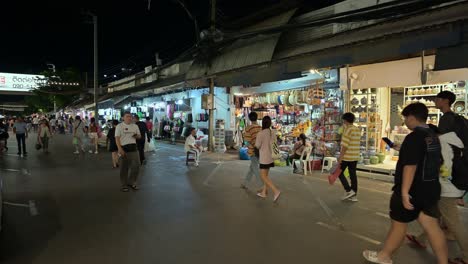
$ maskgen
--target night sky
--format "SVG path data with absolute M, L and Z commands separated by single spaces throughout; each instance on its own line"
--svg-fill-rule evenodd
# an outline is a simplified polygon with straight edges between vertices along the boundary
M 100 0 L 53 0 L 27 1 L 5 0 L 0 5 L 0 49 L 0 72 L 37 73 L 47 68 L 46 63 L 54 63 L 57 68 L 74 67 L 83 72 L 87 71 L 92 72 L 93 54 L 93 26 L 85 23 L 84 10 L 91 10 L 99 16 L 100 75 L 106 74 L 111 75 L 121 73 L 121 67 L 142 69 L 146 65 L 154 64 L 154 55 L 156 51 L 164 61 L 172 59 L 194 44 L 194 33 L 193 24 L 179 4 L 174 0 L 151 0 L 151 11 L 147 10 L 148 0 L 128 0 L 122 1 Z M 232 21 L 285 0 L 218 0 L 217 18 L 221 29 Z M 197 18 L 201 29 L 207 28 L 209 24 L 209 0 L 184 0 L 188 8 Z M 318 7 L 328 5 L 335 1 L 309 1 Z

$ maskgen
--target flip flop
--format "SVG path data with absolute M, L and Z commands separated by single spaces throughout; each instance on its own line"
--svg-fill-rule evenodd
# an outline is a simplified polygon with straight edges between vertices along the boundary
M 126 187 L 122 187 L 121 190 L 123 192 L 129 192 L 129 189 Z
M 276 194 L 273 201 L 274 202 L 276 203 L 279 199 L 281 194 L 281 192 L 278 192 L 277 196 Z
M 130 187 L 134 190 L 139 190 L 139 187 L 136 185 L 131 185 Z
M 261 198 L 265 198 L 268 196 L 261 194 L 263 193 L 257 193 L 257 196 Z

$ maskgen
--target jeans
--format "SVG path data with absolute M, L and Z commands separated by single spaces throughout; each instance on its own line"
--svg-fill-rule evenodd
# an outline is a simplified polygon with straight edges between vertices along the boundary
M 255 177 L 256 183 L 259 184 L 262 182 L 260 178 L 260 171 L 259 166 L 260 166 L 259 162 L 259 158 L 255 156 L 251 156 L 251 161 L 250 165 L 249 170 L 245 176 L 243 183 L 245 185 L 252 180 L 253 177 Z
M 346 192 L 350 192 L 352 190 L 357 194 L 358 187 L 357 174 L 356 176 L 357 161 L 342 161 L 341 163 L 341 167 L 342 171 L 339 177 L 340 180 Z M 351 186 L 349 185 L 348 181 L 344 175 L 346 168 L 348 168 L 349 173 L 351 182 Z
M 120 176 L 122 187 L 125 187 L 129 185 L 136 185 L 138 177 L 140 165 L 139 154 L 136 150 L 132 152 L 128 152 L 123 156 L 119 157 Z M 129 173 L 129 169 L 130 171 L 130 177 L 128 177 Z
M 20 154 L 22 153 L 27 154 L 26 147 L 26 142 L 25 144 L 26 136 L 23 132 L 23 134 L 16 134 L 16 137 L 18 145 L 18 153 Z

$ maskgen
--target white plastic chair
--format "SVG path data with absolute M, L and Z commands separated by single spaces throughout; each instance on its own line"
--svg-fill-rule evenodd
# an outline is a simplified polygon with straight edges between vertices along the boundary
M 306 146 L 301 154 L 301 155 L 300 159 L 293 159 L 292 162 L 294 165 L 296 161 L 299 161 L 299 165 L 302 165 L 300 166 L 295 165 L 297 166 L 295 167 L 299 168 L 302 166 L 303 169 L 304 175 L 307 175 L 307 170 L 308 164 L 312 150 L 312 147 L 308 146 L 307 148 Z
M 323 159 L 322 168 L 322 174 L 324 170 L 327 170 L 329 172 L 332 167 L 333 169 L 334 163 L 338 161 L 337 158 L 333 157 L 326 157 Z

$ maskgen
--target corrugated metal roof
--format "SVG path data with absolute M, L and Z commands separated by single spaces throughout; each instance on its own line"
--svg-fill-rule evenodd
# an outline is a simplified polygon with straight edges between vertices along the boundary
M 196 79 L 222 72 L 233 70 L 249 66 L 263 63 L 271 61 L 280 35 L 280 33 L 269 35 L 259 35 L 253 38 L 237 40 L 232 44 L 219 50 L 220 54 L 211 61 L 211 65 L 209 65 L 200 61 L 195 61 L 192 65 L 187 75 L 188 80 Z M 293 15 L 296 10 L 291 10 L 282 14 L 264 21 L 253 26 L 242 30 L 241 32 L 249 32 L 278 26 L 286 24 Z
M 453 6 L 441 8 L 418 15 L 411 16 L 406 18 L 401 18 L 397 20 L 387 21 L 367 27 L 352 30 L 328 37 L 318 39 L 312 38 L 307 41 L 303 41 L 302 45 L 292 46 L 282 49 L 278 48 L 273 59 L 282 59 L 318 51 L 330 48 L 342 46 L 354 43 L 383 37 L 394 34 L 413 31 L 420 29 L 444 24 L 450 22 L 458 21 L 468 19 L 468 14 L 463 10 L 468 10 L 468 3 L 461 3 Z

